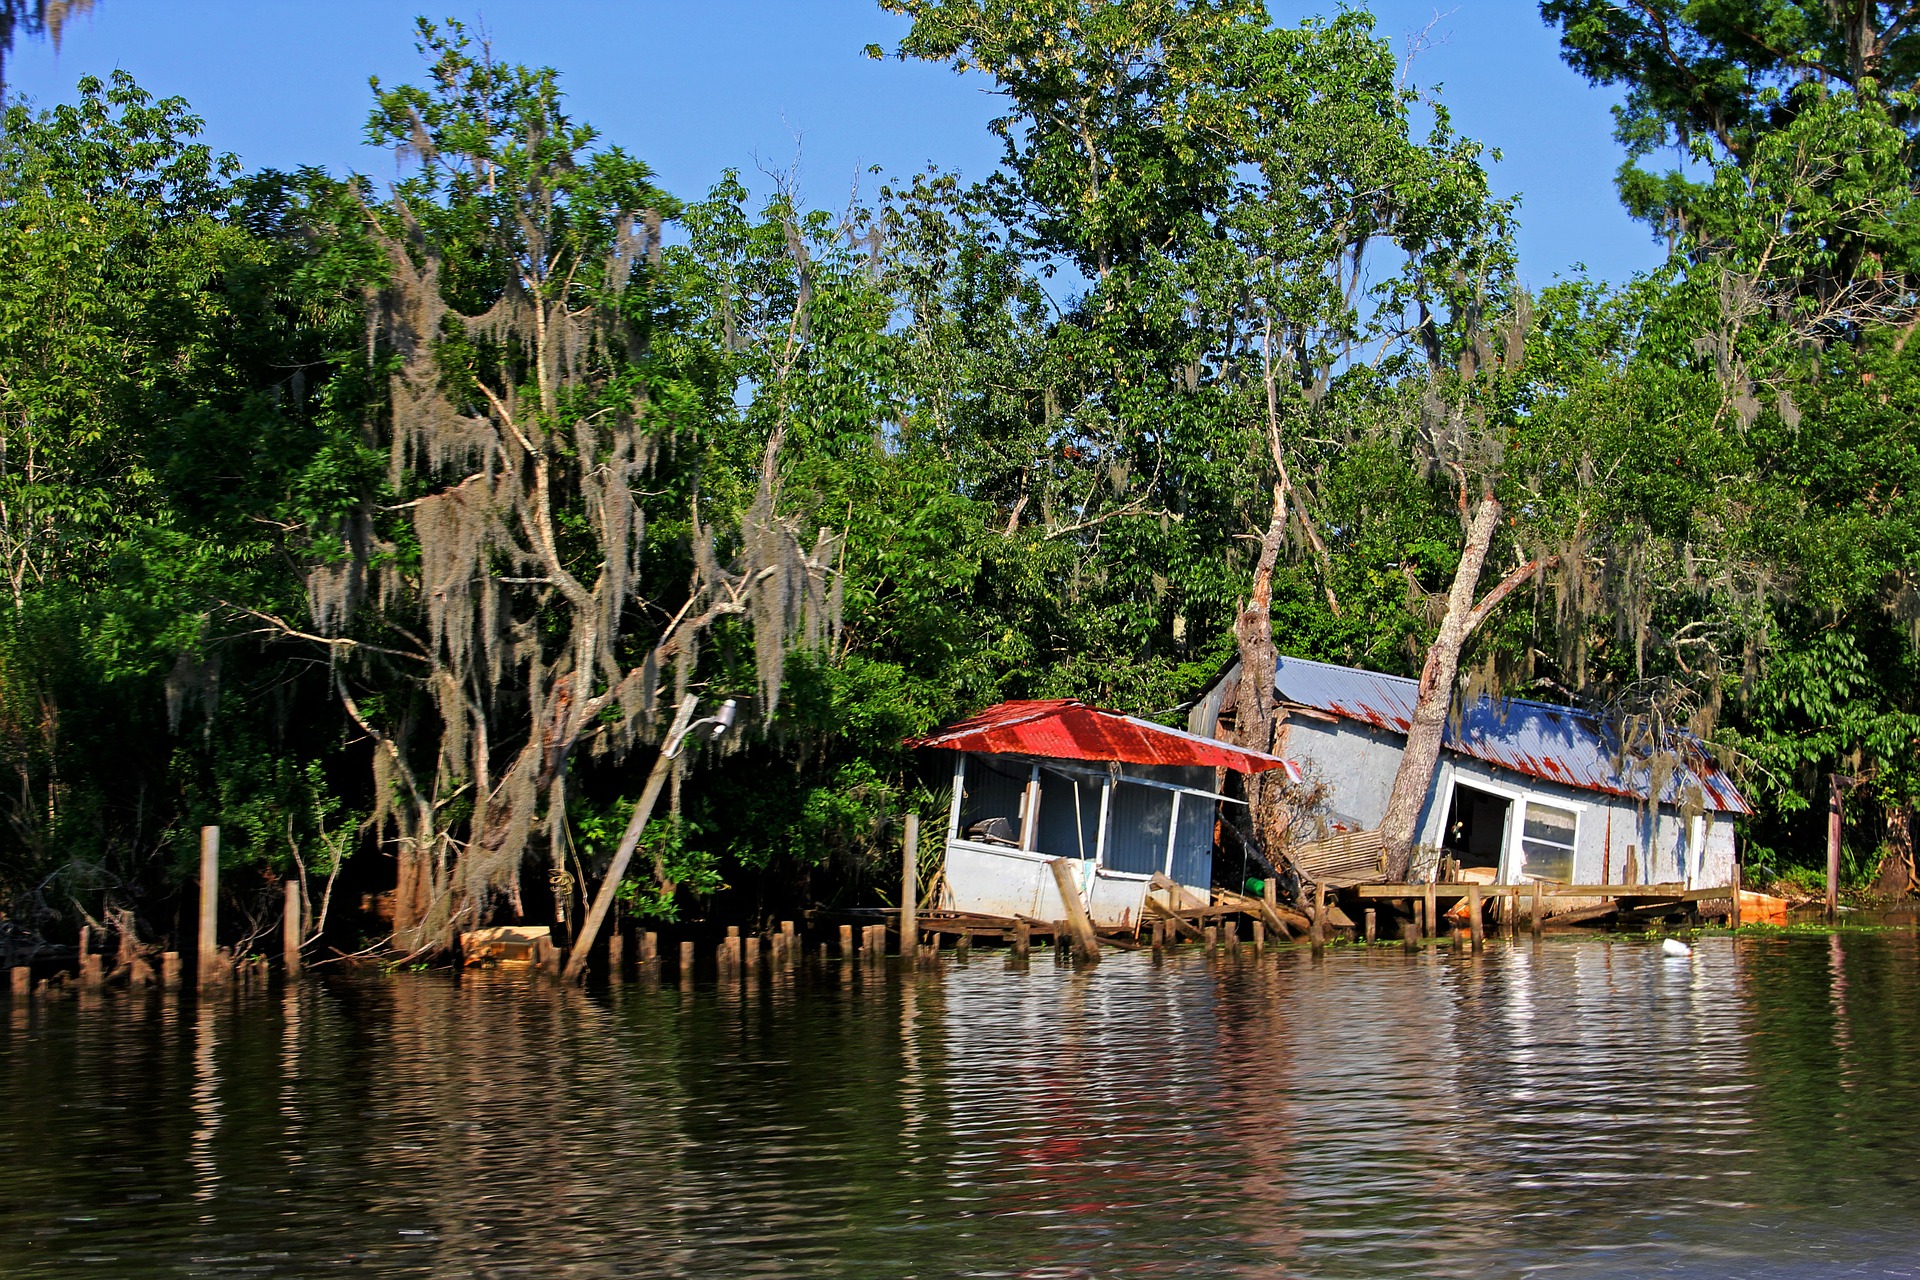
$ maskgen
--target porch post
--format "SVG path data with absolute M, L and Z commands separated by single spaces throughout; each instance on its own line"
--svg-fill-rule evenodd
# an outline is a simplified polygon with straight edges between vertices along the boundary
M 1165 874 L 1169 880 L 1174 880 L 1173 867 L 1182 797 L 1184 793 L 1175 790 L 1173 796 L 1165 863 Z
M 1103 779 L 1098 819 L 1094 863 L 1096 867 L 1104 865 L 1104 855 L 1107 843 L 1110 808 L 1110 801 L 1114 785 L 1113 778 L 1109 775 Z
M 1034 851 L 1037 835 L 1037 823 L 1040 798 L 1040 767 L 1036 762 L 1031 768 L 1029 781 L 1026 790 L 1020 845 L 1022 851 Z
M 948 842 L 958 839 L 960 830 L 961 816 L 967 754 L 963 752 L 957 752 L 947 834 Z

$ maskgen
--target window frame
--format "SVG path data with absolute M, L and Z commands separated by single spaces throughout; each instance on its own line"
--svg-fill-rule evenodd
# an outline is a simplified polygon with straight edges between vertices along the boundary
M 1535 841 L 1558 848 L 1566 848 L 1569 853 L 1569 884 L 1577 883 L 1577 864 L 1584 813 L 1588 806 L 1579 802 L 1551 799 L 1531 793 L 1523 793 L 1520 799 L 1521 808 L 1515 816 L 1510 849 L 1511 871 L 1507 882 L 1517 884 L 1546 879 L 1526 872 L 1525 830 L 1529 810 L 1536 802 L 1543 808 L 1572 814 L 1574 821 L 1571 842 L 1564 846 L 1548 841 Z

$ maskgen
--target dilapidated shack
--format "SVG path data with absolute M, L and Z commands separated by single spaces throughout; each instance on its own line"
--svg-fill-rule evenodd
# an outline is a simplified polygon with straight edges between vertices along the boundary
M 1441 761 L 1420 819 L 1413 879 L 1432 880 L 1446 861 L 1447 878 L 1513 885 L 1535 880 L 1564 885 L 1677 884 L 1693 889 L 1726 886 L 1732 879 L 1735 855 L 1733 817 L 1752 812 L 1747 801 L 1697 738 L 1674 732 L 1648 752 L 1628 753 L 1605 721 L 1577 709 L 1529 700 L 1484 698 L 1459 710 L 1447 725 Z M 1320 826 L 1305 856 L 1343 857 L 1346 876 L 1307 875 L 1333 883 L 1365 881 L 1366 838 L 1382 821 L 1417 699 L 1416 680 L 1285 656 L 1276 664 L 1275 695 L 1286 716 L 1278 749 L 1300 762 L 1323 792 Z M 1229 732 L 1240 672 L 1236 663 L 1203 692 L 1189 714 L 1189 728 L 1207 737 Z
M 1155 877 L 1186 887 L 1204 904 L 1209 900 L 1218 805 L 1239 802 L 1219 793 L 1220 769 L 1245 775 L 1278 768 L 1300 777 L 1291 761 L 1067 700 L 1005 702 L 907 745 L 955 752 L 939 905 L 946 910 L 1007 918 L 1060 919 L 1065 913 L 1049 862 L 1069 860 L 1086 910 L 1096 926 L 1137 928 Z

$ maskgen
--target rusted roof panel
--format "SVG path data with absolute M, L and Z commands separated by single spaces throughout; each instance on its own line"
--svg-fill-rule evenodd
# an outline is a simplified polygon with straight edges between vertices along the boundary
M 1151 765 L 1223 767 L 1247 775 L 1281 767 L 1297 782 L 1302 775 L 1294 762 L 1112 712 L 1101 711 L 1074 700 L 1043 700 L 1000 703 L 924 738 L 911 740 L 905 745 L 992 754 L 1017 754 L 1044 758 Z
M 1603 720 L 1576 709 L 1522 699 L 1482 700 L 1445 728 L 1444 745 L 1451 750 L 1515 772 L 1582 789 L 1645 801 L 1652 785 L 1646 768 L 1632 761 L 1621 768 L 1618 739 Z M 1276 693 L 1282 700 L 1404 735 L 1409 728 L 1417 695 L 1416 680 L 1284 656 L 1276 664 Z M 1754 811 L 1731 779 L 1718 767 L 1698 740 L 1688 736 L 1678 743 L 1687 762 L 1668 782 L 1660 799 L 1677 805 L 1697 785 L 1706 809 L 1743 814 Z

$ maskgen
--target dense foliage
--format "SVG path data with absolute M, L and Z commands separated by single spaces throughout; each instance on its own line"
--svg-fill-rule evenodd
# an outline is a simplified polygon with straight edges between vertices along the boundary
M 174 932 L 195 827 L 220 822 L 234 903 L 263 929 L 277 881 L 296 876 L 328 929 L 432 950 L 455 928 L 503 913 L 565 918 L 609 856 L 679 698 L 741 702 L 741 730 L 684 756 L 622 901 L 649 916 L 762 915 L 810 903 L 873 899 L 903 812 L 939 803 L 901 740 L 1000 697 L 1067 695 L 1166 719 L 1257 632 L 1283 651 L 1406 673 L 1457 632 L 1462 688 L 1495 687 L 1599 707 L 1639 742 L 1684 723 L 1718 747 L 1764 806 L 1746 832 L 1749 862 L 1784 870 L 1813 861 L 1828 773 L 1853 777 L 1856 872 L 1901 841 L 1920 783 L 1920 451 L 1913 126 L 1904 7 L 1862 5 L 1878 45 L 1819 6 L 1543 3 L 1576 70 L 1624 86 L 1622 196 L 1673 248 L 1663 270 L 1616 286 L 1576 279 L 1529 296 L 1516 285 L 1512 206 L 1490 194 L 1479 147 L 1413 91 L 1362 13 L 1278 28 L 1256 0 L 880 0 L 912 23 L 898 52 L 995 82 L 1004 162 L 977 185 L 929 170 L 831 215 L 727 175 L 698 198 L 661 192 L 646 167 L 566 116 L 555 73 L 499 63 L 455 25 L 420 25 L 423 84 L 377 89 L 368 135 L 413 162 L 387 195 L 355 175 L 250 173 L 201 144 L 195 118 L 119 76 L 48 112 L 9 108 L 0 154 L 0 620 L 1 883 L 13 922 L 42 929 L 131 908 L 148 934 Z M 1663 176 L 1638 164 L 1677 139 L 1687 163 Z M 1447 623 L 1450 594 L 1475 605 L 1470 628 Z

